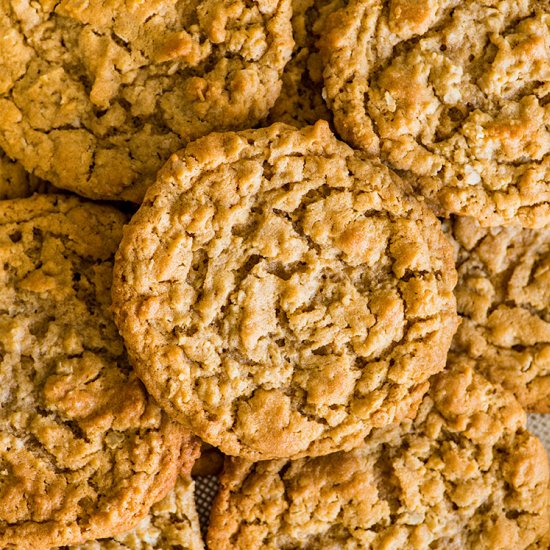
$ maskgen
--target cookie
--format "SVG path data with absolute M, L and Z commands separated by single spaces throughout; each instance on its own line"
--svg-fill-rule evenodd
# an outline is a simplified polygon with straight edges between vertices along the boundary
M 280 76 L 293 48 L 290 0 L 251 1 L 191 0 L 138 2 L 117 0 L 100 0 L 20 3 L 2 0 L 0 12 L 0 144 L 12 158 L 20 160 L 26 169 L 62 188 L 93 198 L 140 201 L 146 188 L 169 155 L 191 140 L 215 130 L 246 128 L 266 117 L 280 90 Z
M 0 547 L 42 549 L 110 536 L 133 528 L 155 503 L 173 487 L 179 470 L 194 448 L 188 433 L 160 410 L 131 369 L 123 344 L 112 319 L 110 292 L 114 253 L 119 243 L 126 217 L 112 207 L 87 203 L 74 198 L 52 195 L 35 195 L 30 198 L 0 202 L 0 418 Z
M 20 198 L 26 197 L 31 195 L 42 186 L 42 182 L 38 179 L 28 174 L 20 163 L 13 161 L 0 149 L 0 200 Z
M 457 254 L 458 283 L 455 290 L 458 311 L 463 318 L 453 342 L 453 349 L 472 357 L 483 375 L 513 392 L 522 405 L 531 412 L 550 413 L 550 228 L 534 230 L 511 227 L 482 228 L 473 218 L 458 218 L 451 223 L 451 235 L 458 247 Z
M 445 0 L 419 3 L 409 0 L 352 0 L 327 20 L 322 47 L 326 98 L 333 111 L 335 124 L 342 137 L 357 147 L 381 157 L 395 169 L 406 171 L 418 192 L 426 197 L 438 214 L 447 216 L 453 213 L 475 217 L 483 226 L 516 225 L 532 228 L 542 227 L 550 222 L 550 132 L 548 128 L 550 81 L 550 3 L 535 0 L 513 1 Z
M 318 455 L 354 447 L 371 428 L 395 423 L 418 407 L 430 375 L 442 369 L 457 321 L 453 291 L 456 278 L 451 250 L 437 219 L 412 195 L 398 177 L 378 162 L 366 159 L 335 138 L 324 120 L 300 130 L 284 124 L 237 133 L 212 134 L 193 143 L 169 160 L 127 228 L 116 258 L 113 291 L 115 318 L 137 373 L 161 406 L 205 441 L 227 454 L 256 459 Z
M 72 550 L 203 550 L 204 546 L 200 531 L 199 518 L 195 507 L 194 492 L 195 484 L 188 475 L 180 475 L 173 490 L 161 501 L 153 505 L 149 513 L 136 528 L 131 531 L 112 538 L 88 542 L 77 547 L 71 547 Z
M 292 27 L 295 44 L 291 59 L 285 67 L 282 77 L 282 86 L 280 94 L 272 109 L 268 118 L 268 125 L 275 122 L 283 122 L 299 127 L 313 124 L 318 120 L 331 120 L 331 115 L 322 96 L 323 85 L 321 60 L 317 46 L 317 42 L 326 17 L 342 4 L 341 0 L 292 0 Z
M 461 361 L 435 377 L 415 419 L 403 423 L 399 428 L 376 430 L 361 449 L 309 459 L 266 461 L 255 464 L 241 459 L 230 459 L 221 478 L 221 488 L 214 504 L 207 540 L 210 550 L 299 548 L 394 549 L 524 549 L 541 537 L 548 528 L 548 461 L 541 442 L 526 430 L 526 414 L 511 394 L 493 385 L 476 372 L 471 364 Z

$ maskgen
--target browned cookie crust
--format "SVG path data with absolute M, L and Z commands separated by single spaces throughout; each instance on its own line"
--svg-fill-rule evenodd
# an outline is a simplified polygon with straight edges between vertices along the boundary
M 266 116 L 280 91 L 280 76 L 292 50 L 291 11 L 290 0 L 180 0 L 174 1 L 92 0 L 85 2 L 74 0 L 24 2 L 0 0 L 0 145 L 30 171 L 60 187 L 94 198 L 141 200 L 146 188 L 169 155 L 189 141 L 212 131 L 249 127 Z
M 28 174 L 20 163 L 12 160 L 0 148 L 0 200 L 26 197 L 31 195 L 42 186 L 42 182 L 37 178 Z
M 453 349 L 460 353 L 466 353 L 476 359 L 476 365 L 485 376 L 513 392 L 524 407 L 533 412 L 550 413 L 550 228 L 533 230 L 510 227 L 483 228 L 472 218 L 459 218 L 451 222 L 451 234 L 457 246 L 457 268 L 459 277 L 456 289 L 457 305 L 462 321 L 453 342 Z
M 331 17 L 325 30 L 322 50 L 327 101 L 333 110 L 335 124 L 343 138 L 363 150 L 380 155 L 394 168 L 407 171 L 412 182 L 442 216 L 454 213 L 475 217 L 482 225 L 520 225 L 526 227 L 541 227 L 550 222 L 550 5 L 547 0 L 465 0 L 437 0 L 426 2 L 410 0 L 351 0 Z
M 406 422 L 396 429 L 375 430 L 362 449 L 312 459 L 268 461 L 254 464 L 240 459 L 230 459 L 221 480 L 221 489 L 214 504 L 207 540 L 210 550 L 249 549 L 399 549 L 522 550 L 541 537 L 548 528 L 548 462 L 542 443 L 525 429 L 526 415 L 512 395 L 486 381 L 469 364 L 459 363 L 435 377 L 415 420 Z
M 154 504 L 148 514 L 135 529 L 112 538 L 93 541 L 71 548 L 71 550 L 203 550 L 204 546 L 200 531 L 199 518 L 195 507 L 194 492 L 194 483 L 188 475 L 180 475 L 173 490 L 169 492 L 163 500 Z
M 293 36 L 295 43 L 291 59 L 286 65 L 282 78 L 282 86 L 280 94 L 270 112 L 267 123 L 282 122 L 299 127 L 312 124 L 321 119 L 330 121 L 332 117 L 323 97 L 322 65 L 317 44 L 325 19 L 342 4 L 342 0 L 292 0 L 292 22 Z
M 114 208 L 86 203 L 71 197 L 34 195 L 31 199 L 0 201 L 0 548 L 39 549 L 65 544 L 77 544 L 93 538 L 106 537 L 133 528 L 153 504 L 172 488 L 183 460 L 192 450 L 187 432 L 161 412 L 130 368 L 122 341 L 112 320 L 110 292 L 114 253 L 120 240 L 126 218 Z
M 117 256 L 113 291 L 116 320 L 126 342 L 134 367 L 152 394 L 167 411 L 226 454 L 246 456 L 251 459 L 318 455 L 356 446 L 373 427 L 394 424 L 417 407 L 427 388 L 428 376 L 442 369 L 457 320 L 452 290 L 456 281 L 451 250 L 437 219 L 410 194 L 398 177 L 378 162 L 367 160 L 334 137 L 325 121 L 301 130 L 283 124 L 239 133 L 214 134 L 197 141 L 170 159 L 128 227 Z

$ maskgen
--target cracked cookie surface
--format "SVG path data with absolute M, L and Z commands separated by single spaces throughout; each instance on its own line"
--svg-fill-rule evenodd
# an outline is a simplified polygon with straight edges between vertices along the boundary
M 327 100 L 333 111 L 336 128 L 345 140 L 372 154 L 379 155 L 395 169 L 406 171 L 417 190 L 429 200 L 439 215 L 455 214 L 472 216 L 486 226 L 511 224 L 534 228 L 550 223 L 550 5 L 548 1 L 526 0 L 519 2 L 508 0 L 473 1 L 435 0 L 420 4 L 410 0 L 351 0 L 331 17 L 325 29 L 322 49 Z
M 348 452 L 294 461 L 282 460 L 253 463 L 240 459 L 229 459 L 221 479 L 221 489 L 214 504 L 207 540 L 210 549 L 317 549 L 334 548 L 382 550 L 390 548 L 427 549 L 524 549 L 542 537 L 548 528 L 548 462 L 542 443 L 527 431 L 525 412 L 511 394 L 493 385 L 476 372 L 471 362 L 460 361 L 434 377 L 429 392 L 421 404 L 417 418 L 394 428 L 374 431 L 361 448 Z
M 335 138 L 324 120 L 300 130 L 284 124 L 237 133 L 213 134 L 191 144 L 167 163 L 127 228 L 116 258 L 113 291 L 114 315 L 137 373 L 161 406 L 205 441 L 220 448 L 224 453 L 253 459 L 315 455 L 355 447 L 372 428 L 397 422 L 416 408 L 427 388 L 428 377 L 443 368 L 457 320 L 453 289 L 456 279 L 451 249 L 438 220 L 412 195 L 397 176 L 379 163 L 365 158 Z
M 169 155 L 191 140 L 215 130 L 247 128 L 266 116 L 280 89 L 280 76 L 292 50 L 292 40 L 290 0 L 243 1 L 193 0 L 135 2 L 131 0 L 91 0 L 85 3 L 74 0 L 27 2 L 0 0 L 0 144 L 12 158 L 20 160 L 26 169 L 62 188 L 93 198 L 122 199 L 140 201 L 146 188 Z
M 165 498 L 153 505 L 147 516 L 140 523 L 136 528 L 129 532 L 117 536 L 111 539 L 92 541 L 76 547 L 71 547 L 70 550 L 203 550 L 204 546 L 201 535 L 198 515 L 195 507 L 194 492 L 195 483 L 188 475 L 180 475 L 173 490 L 168 493 Z
M 0 201 L 0 434 L 0 547 L 10 549 L 41 548 L 80 543 L 93 538 L 107 537 L 134 527 L 150 508 L 172 488 L 181 467 L 193 448 L 187 431 L 169 419 L 152 400 L 130 367 L 122 342 L 112 318 L 110 292 L 114 254 L 120 240 L 126 217 L 113 208 L 58 195 L 36 195 L 28 199 Z
M 482 228 L 473 218 L 458 218 L 450 222 L 452 236 L 457 246 L 457 260 L 458 282 L 455 290 L 458 312 L 463 317 L 451 348 L 458 353 L 466 353 L 476 359 L 476 365 L 486 377 L 513 392 L 523 406 L 532 412 L 550 413 L 550 228 L 535 230 L 510 227 Z

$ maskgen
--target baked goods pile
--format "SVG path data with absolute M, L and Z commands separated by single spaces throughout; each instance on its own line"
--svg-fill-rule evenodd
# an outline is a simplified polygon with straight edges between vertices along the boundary
M 261 0 L 59 0 L 0 0 L 0 549 L 152 550 L 337 548 L 348 549 L 548 549 L 550 534 L 549 463 L 541 442 L 526 429 L 527 412 L 550 413 L 550 6 L 547 0 Z M 218 472 L 220 452 L 226 454 L 206 537 L 202 538 L 194 496 L 194 477 Z

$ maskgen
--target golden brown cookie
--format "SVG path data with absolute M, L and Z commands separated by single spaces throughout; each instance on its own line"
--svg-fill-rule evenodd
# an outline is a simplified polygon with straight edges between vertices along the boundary
M 323 84 L 322 73 L 322 66 L 317 44 L 320 32 L 327 16 L 341 6 L 343 0 L 292 0 L 292 22 L 293 36 L 295 43 L 291 59 L 286 65 L 282 78 L 282 86 L 280 94 L 270 112 L 267 123 L 282 122 L 300 127 L 313 124 L 318 120 L 331 120 L 331 115 L 322 95 Z
M 12 160 L 0 148 L 0 200 L 20 198 L 26 197 L 31 195 L 44 184 L 37 178 L 28 174 L 20 163 Z
M 548 527 L 548 462 L 542 443 L 525 429 L 526 415 L 512 395 L 487 381 L 468 362 L 460 362 L 433 378 L 429 393 L 423 400 L 417 418 L 392 429 L 376 430 L 361 449 L 312 459 L 267 461 L 254 464 L 241 459 L 230 459 L 221 480 L 221 489 L 214 503 L 207 540 L 210 550 L 255 549 L 401 549 L 522 550 L 543 536 Z
M 458 283 L 455 290 L 458 311 L 463 318 L 453 342 L 453 350 L 476 358 L 476 364 L 484 376 L 512 391 L 523 406 L 532 412 L 550 413 L 550 227 L 537 230 L 508 227 L 482 228 L 473 218 L 458 218 L 451 222 L 451 234 L 457 246 L 457 259 Z
M 485 226 L 508 224 L 534 228 L 550 223 L 550 65 L 550 5 L 548 1 L 481 0 L 433 0 L 425 3 L 408 0 L 349 0 L 346 6 L 331 16 L 323 33 L 324 80 L 327 100 L 333 112 L 335 124 L 342 137 L 357 147 L 383 158 L 391 167 L 408 172 L 411 181 L 441 215 L 458 214 L 472 216 Z
M 244 1 L 206 0 L 154 0 L 143 2 L 128 0 L 73 0 L 25 2 L 0 0 L 0 144 L 10 156 L 21 161 L 26 169 L 62 188 L 90 197 L 140 201 L 146 188 L 169 155 L 191 140 L 215 130 L 246 128 L 264 118 L 280 91 L 280 76 L 292 50 L 291 9 L 289 0 Z
M 457 321 L 453 291 L 456 278 L 451 250 L 437 219 L 409 191 L 399 178 L 381 164 L 367 159 L 335 138 L 325 121 L 300 130 L 283 124 L 237 133 L 213 134 L 193 143 L 169 160 L 126 230 L 117 256 L 113 288 L 115 316 L 137 373 L 161 406 L 205 441 L 227 454 L 257 459 L 319 455 L 356 446 L 373 427 L 394 424 L 418 406 L 430 375 L 442 369 Z
M 110 292 L 114 253 L 119 243 L 126 217 L 112 207 L 87 203 L 59 195 L 35 195 L 30 199 L 0 201 L 0 400 L 0 548 L 39 549 L 111 536 L 134 527 L 155 503 L 172 488 L 183 461 L 188 462 L 193 449 L 188 433 L 160 410 L 131 369 L 123 345 L 112 318 Z
M 190 476 L 186 475 L 180 475 L 177 480 L 174 489 L 169 492 L 164 499 L 153 505 L 148 514 L 135 529 L 112 538 L 93 541 L 71 548 L 71 550 L 204 550 L 204 544 L 201 536 L 198 513 L 195 507 L 194 492 L 195 485 Z

